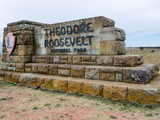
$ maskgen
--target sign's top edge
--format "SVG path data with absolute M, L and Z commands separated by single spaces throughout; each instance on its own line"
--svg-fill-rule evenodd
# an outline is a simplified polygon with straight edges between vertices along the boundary
M 58 24 L 69 22 L 73 21 L 84 20 L 89 19 L 100 18 L 104 19 L 108 21 L 110 21 L 114 23 L 115 22 L 111 19 L 103 16 L 97 16 L 95 17 L 85 18 L 73 20 L 61 22 L 58 23 L 48 24 L 37 22 L 27 20 L 23 20 L 11 23 L 7 24 L 8 27 L 11 26 L 22 24 L 29 24 L 39 26 L 44 26 Z

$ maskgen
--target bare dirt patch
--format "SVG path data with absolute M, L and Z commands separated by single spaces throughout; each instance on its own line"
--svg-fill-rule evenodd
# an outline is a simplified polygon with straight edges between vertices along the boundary
M 50 91 L 43 91 L 39 89 L 28 88 L 23 86 L 19 86 L 7 83 L 0 82 L 0 119 L 3 120 L 58 120 L 110 120 L 114 119 L 119 120 L 160 120 L 160 106 L 152 106 L 144 107 L 127 103 L 115 102 L 98 98 L 94 98 L 85 96 L 75 95 L 63 93 L 54 92 Z

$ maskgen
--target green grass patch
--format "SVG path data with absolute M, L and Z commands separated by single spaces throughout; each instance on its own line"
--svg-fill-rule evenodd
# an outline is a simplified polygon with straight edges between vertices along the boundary
M 62 98 L 58 99 L 61 101 L 66 101 L 66 99 Z
M 127 107 L 123 106 L 122 108 L 121 106 L 119 110 L 122 111 L 123 111 L 127 109 Z
M 37 110 L 39 108 L 36 106 L 31 109 L 33 110 Z
M 43 105 L 46 107 L 52 105 L 49 103 Z
M 112 115 L 109 117 L 112 119 L 116 119 L 118 118 Z
M 56 104 L 55 107 L 60 107 L 60 104 Z
M 7 97 L 5 98 L 0 98 L 0 101 L 6 100 L 10 100 L 14 98 L 12 97 Z
M 150 117 L 154 116 L 153 115 L 152 113 L 148 113 L 146 114 L 145 115 L 145 116 Z

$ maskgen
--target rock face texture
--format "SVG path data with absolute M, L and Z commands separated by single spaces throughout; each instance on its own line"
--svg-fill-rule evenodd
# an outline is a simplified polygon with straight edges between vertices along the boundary
M 132 86 L 143 84 L 149 84 L 151 80 L 157 76 L 159 69 L 156 64 L 143 64 L 143 56 L 137 55 L 125 55 L 126 49 L 125 41 L 126 37 L 124 30 L 115 27 L 115 22 L 108 18 L 100 16 L 101 17 L 96 17 L 65 22 L 54 24 L 46 24 L 35 22 L 25 20 L 8 24 L 4 31 L 2 54 L 2 64 L 0 74 L 0 81 L 10 82 L 18 84 L 36 87 L 43 89 L 80 94 L 84 94 L 108 99 L 146 104 L 159 104 L 159 93 L 154 89 L 150 88 L 147 90 L 137 87 L 127 87 L 127 85 Z M 15 40 L 15 45 L 11 54 L 7 53 L 11 39 L 9 38 L 6 40 L 8 33 L 13 33 Z M 144 95 L 147 99 L 141 99 Z M 113 83 L 123 85 L 114 85 Z M 156 97 L 152 94 L 158 95 Z

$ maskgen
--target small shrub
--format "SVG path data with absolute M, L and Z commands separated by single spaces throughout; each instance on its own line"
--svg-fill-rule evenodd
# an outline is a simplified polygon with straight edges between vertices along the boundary
M 152 113 L 147 113 L 149 114 L 145 114 L 145 116 L 150 117 L 154 116 L 153 115 Z
M 55 107 L 60 107 L 60 104 L 56 104 Z
M 110 118 L 112 119 L 116 119 L 117 117 L 111 115 Z
M 46 107 L 52 105 L 49 103 L 43 105 Z
M 37 105 L 36 107 L 33 107 L 32 110 L 37 110 L 38 109 Z
M 144 48 L 145 47 L 140 47 L 140 50 L 143 50 Z
M 151 53 L 156 51 L 154 50 L 152 50 Z

